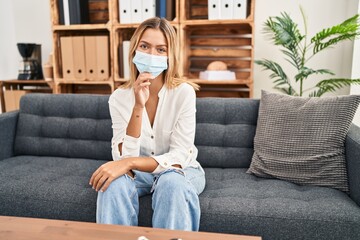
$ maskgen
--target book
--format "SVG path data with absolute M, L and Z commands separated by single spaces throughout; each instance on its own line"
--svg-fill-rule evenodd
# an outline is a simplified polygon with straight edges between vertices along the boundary
M 127 81 L 130 77 L 129 60 L 130 42 L 131 41 L 123 41 L 122 44 L 123 50 L 122 48 L 123 56 L 123 71 L 124 77 Z
M 90 22 L 89 19 L 89 5 L 88 0 L 69 0 L 69 8 L 70 20 L 70 24 L 87 24 Z
M 69 5 L 69 1 L 71 0 L 63 0 L 63 5 L 64 21 L 64 25 L 70 25 L 70 20 Z
M 58 6 L 59 20 L 59 24 L 63 25 L 64 23 L 64 5 L 63 0 L 59 0 L 58 2 Z
M 162 18 L 166 18 L 166 8 L 167 10 L 166 6 L 167 0 L 156 0 L 156 16 Z
M 175 9 L 176 3 L 175 5 L 175 0 L 167 0 L 166 3 L 166 19 L 170 21 L 172 21 L 175 17 Z

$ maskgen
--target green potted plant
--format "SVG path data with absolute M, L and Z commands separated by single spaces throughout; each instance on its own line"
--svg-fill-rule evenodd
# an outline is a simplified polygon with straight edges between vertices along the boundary
M 304 82 L 312 75 L 318 74 L 335 75 L 331 70 L 325 69 L 313 69 L 307 66 L 308 62 L 316 55 L 340 42 L 348 40 L 354 40 L 360 33 L 359 15 L 356 15 L 335 26 L 324 29 L 310 38 L 307 34 L 307 22 L 303 11 L 300 7 L 304 21 L 305 33 L 301 33 L 297 25 L 285 11 L 279 16 L 273 17 L 269 17 L 265 24 L 264 32 L 268 34 L 275 45 L 280 46 L 286 60 L 292 67 L 296 68 L 296 74 L 292 80 L 287 76 L 283 68 L 276 62 L 266 59 L 254 61 L 255 63 L 262 66 L 264 70 L 271 70 L 270 77 L 275 84 L 274 88 L 289 95 L 299 96 L 303 96 L 305 93 L 312 97 L 319 97 L 328 92 L 333 92 L 340 88 L 354 84 L 360 84 L 360 79 L 333 78 L 329 78 L 322 80 L 312 87 L 308 89 L 303 88 Z

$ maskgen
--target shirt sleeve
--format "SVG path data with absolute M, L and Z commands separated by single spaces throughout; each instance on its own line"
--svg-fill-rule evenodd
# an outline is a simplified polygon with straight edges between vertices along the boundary
M 110 113 L 112 121 L 113 137 L 111 143 L 113 160 L 120 160 L 126 157 L 138 157 L 140 154 L 140 138 L 135 138 L 126 134 L 126 131 L 130 117 L 132 112 L 129 113 L 129 109 L 125 108 L 124 105 L 118 102 L 116 98 L 119 98 L 119 94 L 115 91 L 109 98 L 109 105 Z M 118 146 L 122 142 L 122 155 L 120 152 Z
M 179 117 L 171 134 L 170 139 L 170 147 L 169 152 L 164 154 L 152 157 L 160 164 L 154 171 L 155 174 L 167 169 L 174 168 L 173 165 L 178 164 L 183 168 L 184 168 L 188 165 L 192 158 L 194 153 L 194 141 L 195 137 L 196 117 L 196 97 L 195 92 L 192 88 L 184 97 L 179 109 L 180 112 Z

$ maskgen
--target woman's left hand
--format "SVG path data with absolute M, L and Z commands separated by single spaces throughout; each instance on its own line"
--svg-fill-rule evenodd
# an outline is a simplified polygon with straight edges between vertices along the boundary
M 117 161 L 110 161 L 100 166 L 93 174 L 90 180 L 90 185 L 92 185 L 94 190 L 104 192 L 108 188 L 112 181 L 125 174 L 131 170 L 129 162 L 125 159 Z

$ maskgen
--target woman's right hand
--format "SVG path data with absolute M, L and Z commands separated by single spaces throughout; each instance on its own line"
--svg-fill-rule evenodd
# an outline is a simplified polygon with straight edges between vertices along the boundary
M 133 86 L 135 95 L 135 106 L 144 108 L 147 101 L 148 101 L 150 93 L 149 90 L 150 83 L 150 79 L 153 79 L 152 75 L 150 73 L 144 72 L 142 73 L 140 73 Z

